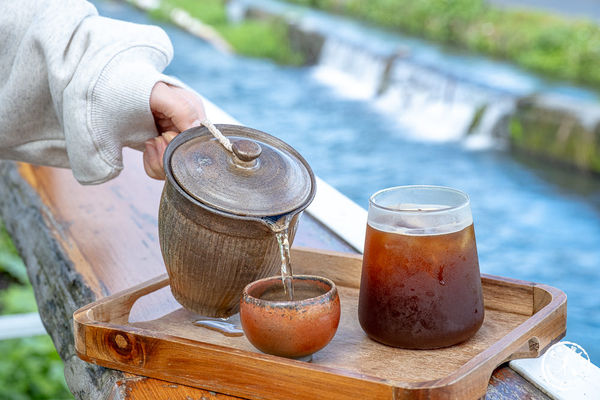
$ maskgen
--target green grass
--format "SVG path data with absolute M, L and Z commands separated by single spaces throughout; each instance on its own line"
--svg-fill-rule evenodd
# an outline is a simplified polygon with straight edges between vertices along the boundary
M 526 68 L 552 77 L 590 85 L 600 89 L 600 26 L 592 21 L 571 19 L 540 12 L 497 9 L 486 4 L 483 0 L 287 0 L 293 2 L 311 6 L 361 19 L 383 27 L 511 61 Z
M 0 341 L 0 384 L 0 399 L 22 400 L 44 400 L 73 399 L 72 395 L 67 389 L 64 377 L 64 366 L 55 349 L 49 336 L 37 336 L 35 337 Z
M 0 315 L 18 314 L 29 313 L 37 311 L 37 306 L 33 292 L 33 288 L 28 284 L 24 285 L 18 284 L 12 284 L 7 289 L 0 291 Z
M 74 399 L 67 388 L 64 376 L 64 366 L 49 336 L 45 335 L 33 337 L 0 341 L 0 400 L 51 400 Z M 0 275 L 4 282 L 10 282 L 9 286 L 0 292 L 0 314 L 13 314 L 35 312 L 37 308 L 32 288 L 27 278 L 25 267 L 3 225 L 0 220 Z
M 220 0 L 162 0 L 162 5 L 171 8 L 179 8 L 187 11 L 191 15 L 209 25 L 217 26 L 227 24 L 227 18 L 224 1 Z
M 27 283 L 28 281 L 25 267 L 15 248 L 13 243 L 8 234 L 1 220 L 0 221 L 0 273 L 4 272 L 8 276 L 14 280 L 23 284 Z
M 304 61 L 303 56 L 299 53 L 292 50 L 289 46 L 287 36 L 287 27 L 282 21 L 274 20 L 268 23 L 260 21 L 247 21 L 238 25 L 230 25 L 220 26 L 217 28 L 224 38 L 230 43 L 238 53 L 253 57 L 268 58 L 273 60 L 278 63 L 288 65 L 301 65 Z
M 302 54 L 292 50 L 289 43 L 287 27 L 282 21 L 275 18 L 267 20 L 244 21 L 238 24 L 230 24 L 227 19 L 224 0 L 162 0 L 160 7 L 149 14 L 153 17 L 162 20 L 169 21 L 169 13 L 174 8 L 179 8 L 184 10 L 194 17 L 211 26 L 224 37 L 237 53 L 253 57 L 267 58 L 284 65 L 301 65 L 304 61 Z

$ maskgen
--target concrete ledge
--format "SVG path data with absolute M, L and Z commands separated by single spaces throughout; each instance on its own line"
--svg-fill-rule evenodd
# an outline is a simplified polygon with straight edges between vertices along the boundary
M 517 102 L 516 110 L 508 125 L 508 136 L 512 148 L 547 160 L 573 166 L 580 170 L 600 173 L 600 104 L 593 102 L 581 101 L 559 96 L 540 95 L 521 99 Z

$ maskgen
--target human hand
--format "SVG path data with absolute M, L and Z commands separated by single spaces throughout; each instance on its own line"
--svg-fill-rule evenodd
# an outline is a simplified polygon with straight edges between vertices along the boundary
M 163 82 L 157 82 L 152 91 L 150 98 L 150 107 L 158 130 L 161 135 L 146 141 L 143 156 L 144 168 L 148 176 L 155 179 L 164 180 L 165 176 L 163 166 L 163 154 L 169 142 L 179 133 L 194 126 L 198 126 L 205 117 L 204 107 L 202 101 L 198 95 L 191 91 L 186 89 L 169 85 Z

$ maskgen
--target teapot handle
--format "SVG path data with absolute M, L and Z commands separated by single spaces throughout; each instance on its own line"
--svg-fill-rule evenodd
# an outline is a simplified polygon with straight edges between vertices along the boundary
M 207 119 L 203 119 L 200 123 L 208 129 L 211 133 L 219 142 L 224 148 L 230 152 L 233 152 L 232 144 L 230 140 L 222 134 L 220 130 L 211 122 Z

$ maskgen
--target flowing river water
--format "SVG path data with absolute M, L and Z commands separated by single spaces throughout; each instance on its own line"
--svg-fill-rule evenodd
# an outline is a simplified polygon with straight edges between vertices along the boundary
M 175 58 L 166 72 L 178 77 L 243 123 L 279 137 L 293 146 L 308 160 L 315 173 L 366 209 L 369 195 L 384 187 L 409 184 L 429 184 L 455 187 L 470 194 L 481 268 L 481 272 L 548 284 L 562 289 L 568 296 L 568 322 L 567 339 L 578 343 L 586 349 L 594 363 L 600 364 L 600 298 L 597 294 L 600 287 L 600 178 L 582 175 L 516 156 L 495 146 L 469 146 L 467 141 L 457 139 L 453 132 L 443 140 L 421 140 L 425 132 L 448 130 L 449 126 L 459 122 L 438 123 L 432 118 L 437 108 L 422 112 L 424 106 L 412 108 L 419 118 L 407 114 L 405 109 L 384 109 L 367 95 L 354 96 L 353 88 L 342 73 L 337 74 L 330 64 L 324 62 L 312 67 L 282 67 L 268 61 L 223 54 L 204 42 L 172 26 L 163 25 L 175 47 Z M 156 23 L 137 10 L 122 3 L 97 1 L 101 15 L 143 23 Z M 522 76 L 503 69 L 506 82 L 522 81 Z M 448 113 L 460 119 L 461 108 L 459 104 Z M 463 66 L 471 68 L 477 63 L 467 56 Z M 455 67 L 461 63 L 461 58 L 451 58 Z M 490 61 L 480 59 L 481 64 L 489 68 Z M 336 88 L 330 84 L 337 78 L 341 79 Z M 401 113 L 405 117 L 400 124 L 397 118 Z

